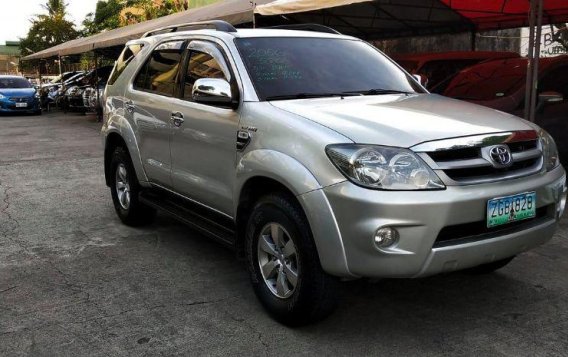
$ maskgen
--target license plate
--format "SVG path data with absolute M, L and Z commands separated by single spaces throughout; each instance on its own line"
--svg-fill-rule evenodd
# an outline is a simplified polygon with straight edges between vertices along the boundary
M 28 103 L 16 103 L 15 107 L 16 106 L 18 108 L 24 108 L 28 106 Z
M 536 216 L 536 192 L 529 192 L 497 198 L 489 200 L 487 206 L 487 227 L 489 228 L 513 222 L 532 218 Z

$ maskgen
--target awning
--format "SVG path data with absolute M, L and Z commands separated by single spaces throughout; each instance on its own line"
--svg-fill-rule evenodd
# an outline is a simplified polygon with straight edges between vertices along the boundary
M 105 32 L 89 37 L 73 40 L 28 56 L 23 60 L 29 60 L 71 55 L 117 46 L 121 46 L 130 40 L 140 38 L 145 32 L 172 25 L 217 19 L 226 21 L 234 25 L 237 25 L 252 22 L 253 14 L 253 9 L 251 3 L 246 0 L 226 0 L 211 5 L 182 12 Z M 260 5 L 270 2 L 272 0 L 255 0 L 256 3 Z
M 317 23 L 332 27 L 340 32 L 369 40 L 469 31 L 479 31 L 528 26 L 529 0 L 361 0 L 327 0 L 323 1 L 309 0 L 279 0 L 268 4 L 257 6 L 256 13 L 260 15 L 256 22 L 261 25 L 300 23 Z M 543 24 L 568 22 L 568 0 L 544 0 Z
M 373 0 L 307 0 L 303 1 L 289 0 L 276 0 L 276 1 L 263 5 L 257 5 L 255 12 L 261 15 L 269 16 L 274 15 L 280 15 L 293 13 L 319 10 L 341 6 L 350 5 L 356 3 L 367 2 Z

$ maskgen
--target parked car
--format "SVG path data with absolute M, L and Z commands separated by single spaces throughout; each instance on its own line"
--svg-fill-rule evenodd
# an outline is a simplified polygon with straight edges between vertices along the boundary
M 528 61 L 525 57 L 513 59 L 497 60 L 477 65 L 464 70 L 452 80 L 442 94 L 450 97 L 464 100 L 520 116 L 524 116 L 525 104 L 526 74 Z M 560 153 L 560 157 L 564 165 L 568 164 L 568 55 L 558 56 L 559 57 L 542 58 L 539 65 L 538 104 L 535 121 L 540 126 L 549 132 L 555 139 Z
M 189 31 L 190 26 L 129 42 L 117 62 L 106 89 L 102 134 L 105 176 L 118 217 L 127 225 L 140 226 L 151 222 L 157 209 L 164 210 L 188 225 L 230 247 L 246 260 L 252 286 L 261 303 L 275 319 L 291 326 L 321 320 L 333 310 L 338 280 L 362 278 L 413 278 L 465 269 L 481 273 L 494 271 L 508 264 L 516 255 L 547 242 L 552 237 L 566 204 L 566 175 L 549 134 L 536 125 L 492 109 L 428 93 L 417 81 L 371 45 L 353 37 L 340 35 L 330 29 L 311 32 L 286 29 L 236 29 L 224 22 L 211 22 L 218 30 Z
M 105 66 L 94 70 L 90 71 L 73 84 L 68 86 L 65 92 L 65 97 L 66 109 L 72 111 L 85 112 L 92 109 L 96 110 L 96 103 L 90 103 L 90 96 L 94 95 L 96 100 L 96 92 L 94 88 L 97 87 L 102 90 L 106 84 L 106 83 L 114 66 Z
M 392 56 L 395 61 L 411 74 L 416 74 L 422 76 L 426 81 L 426 85 L 429 90 L 435 87 L 440 83 L 451 78 L 464 69 L 471 66 L 488 60 L 506 58 L 517 58 L 521 56 L 517 53 L 513 52 L 495 51 L 453 51 L 449 52 L 443 52 L 408 54 L 396 54 Z
M 41 113 L 41 109 L 38 92 L 26 78 L 18 76 L 10 76 L 0 75 L 0 113 L 28 113 L 40 115 Z
M 43 108 L 47 108 L 48 104 L 53 104 L 57 106 L 61 106 L 64 95 L 67 87 L 74 84 L 78 80 L 85 76 L 85 72 L 81 71 L 74 72 L 67 72 L 51 81 L 49 84 L 42 86 L 41 96 L 42 106 Z

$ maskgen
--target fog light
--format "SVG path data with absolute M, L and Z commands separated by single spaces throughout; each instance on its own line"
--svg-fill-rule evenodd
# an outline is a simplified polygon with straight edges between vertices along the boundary
M 385 248 L 391 246 L 397 242 L 399 238 L 399 234 L 397 230 L 393 228 L 389 227 L 384 227 L 377 230 L 374 237 L 374 241 L 375 245 L 379 248 Z

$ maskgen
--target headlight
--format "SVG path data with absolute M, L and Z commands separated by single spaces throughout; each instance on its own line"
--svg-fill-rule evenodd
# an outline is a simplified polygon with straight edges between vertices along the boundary
M 337 145 L 329 145 L 326 149 L 327 156 L 343 174 L 354 183 L 368 188 L 388 190 L 428 190 L 445 189 L 444 185 L 437 175 L 414 153 L 409 149 L 378 146 L 349 144 L 341 144 Z
M 1 94 L 0 94 L 0 100 L 3 99 L 7 98 L 3 95 Z
M 539 134 L 543 149 L 544 161 L 544 165 L 547 171 L 551 171 L 560 165 L 559 155 L 558 152 L 557 147 L 554 140 L 545 130 L 541 130 Z

